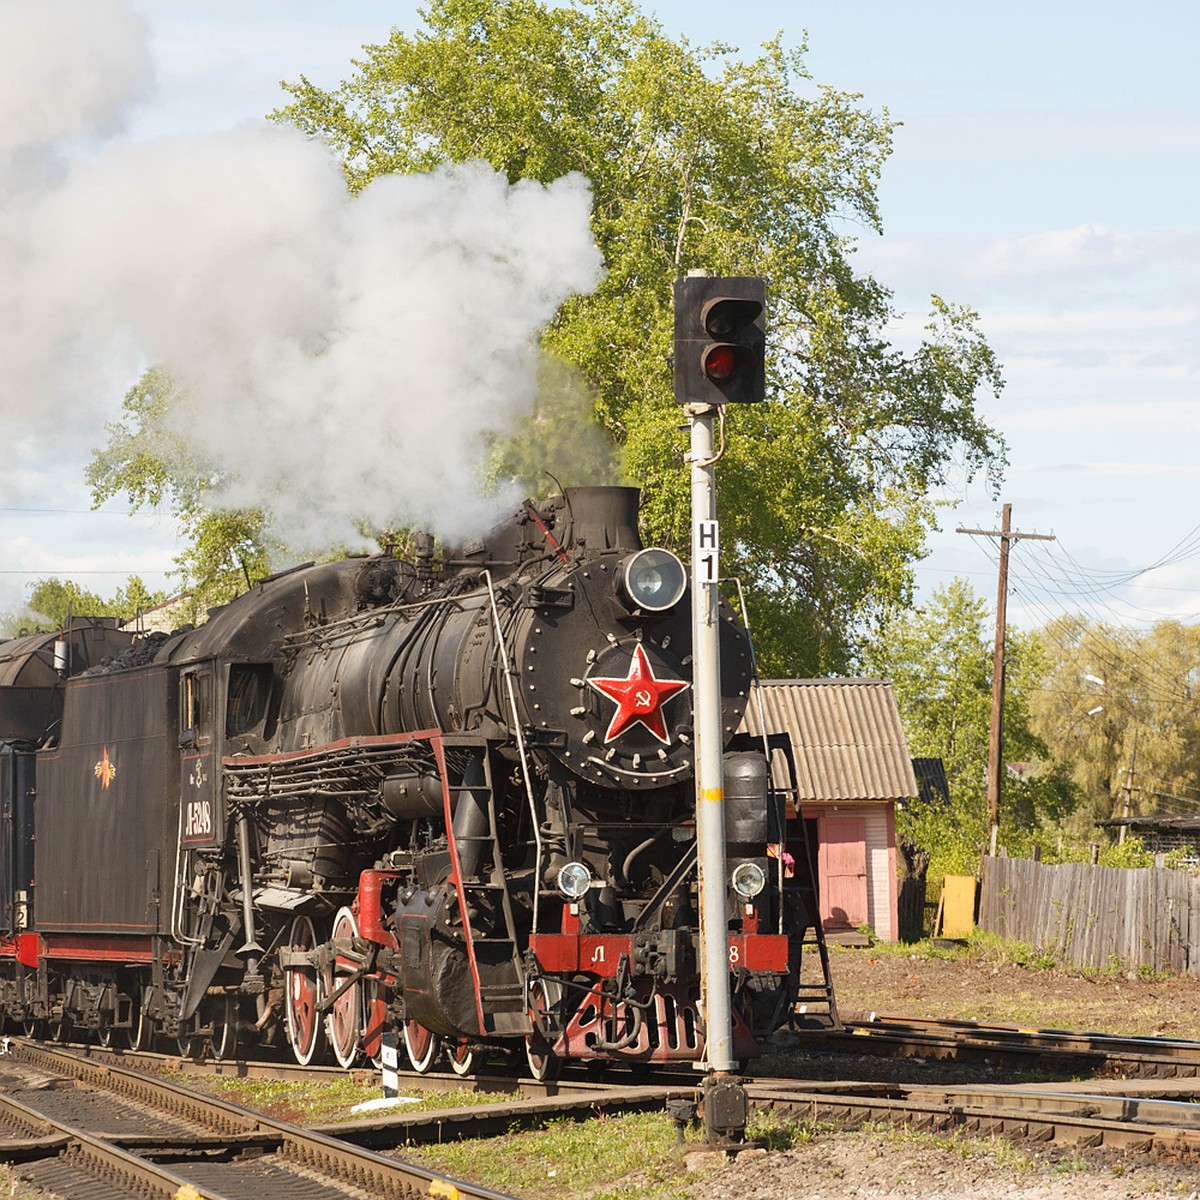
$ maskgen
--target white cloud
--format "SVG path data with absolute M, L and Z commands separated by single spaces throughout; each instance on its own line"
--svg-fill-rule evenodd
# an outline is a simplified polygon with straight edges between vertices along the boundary
M 1144 111 L 1112 111 L 1097 107 L 1088 111 L 1072 112 L 1053 108 L 961 113 L 915 113 L 908 115 L 897 140 L 901 151 L 907 156 L 924 159 L 944 157 L 960 163 L 976 161 L 993 164 L 1008 157 L 1026 163 L 1092 158 L 1120 161 L 1147 155 L 1187 156 L 1200 152 L 1200 120 L 1195 116 L 1148 109 Z
M 1200 227 L 1165 229 L 1114 228 L 1097 223 L 1003 239 L 949 238 L 860 240 L 855 262 L 893 289 L 903 304 L 922 304 L 931 291 L 972 302 L 975 307 L 1006 296 L 1036 297 L 1048 305 L 1063 297 L 1088 301 L 1090 306 L 1138 306 L 1127 302 L 1142 298 L 1149 307 L 1161 306 L 1165 297 L 1194 299 L 1200 292 Z
M 1200 230 L 1117 230 L 1100 224 L 1085 224 L 1074 228 L 1055 230 L 995 242 L 964 263 L 964 277 L 968 279 L 1008 278 L 1024 275 L 1043 276 L 1086 271 L 1098 273 L 1123 275 L 1167 262 L 1175 264 L 1182 258 L 1195 259 L 1200 248 Z

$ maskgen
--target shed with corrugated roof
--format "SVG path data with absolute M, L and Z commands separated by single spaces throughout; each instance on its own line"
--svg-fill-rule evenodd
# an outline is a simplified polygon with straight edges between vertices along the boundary
M 839 678 L 831 679 L 766 681 L 752 693 L 743 728 L 752 733 L 788 733 L 793 749 L 794 772 L 778 753 L 775 757 L 777 782 L 790 788 L 792 807 L 816 845 L 821 917 L 826 932 L 835 935 L 868 926 L 884 941 L 897 937 L 895 819 L 896 805 L 916 798 L 918 787 L 891 682 L 880 678 Z

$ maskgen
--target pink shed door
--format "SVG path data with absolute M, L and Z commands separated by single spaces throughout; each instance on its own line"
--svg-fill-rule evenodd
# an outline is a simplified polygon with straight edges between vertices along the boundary
M 862 816 L 823 816 L 818 819 L 818 865 L 822 924 L 826 931 L 850 930 L 868 924 L 866 821 Z

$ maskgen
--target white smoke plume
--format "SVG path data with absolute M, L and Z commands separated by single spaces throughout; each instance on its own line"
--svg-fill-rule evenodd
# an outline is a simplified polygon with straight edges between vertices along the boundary
M 213 462 L 229 480 L 228 503 L 266 506 L 283 518 L 281 532 L 289 542 L 316 546 L 351 534 L 354 522 L 418 523 L 457 535 L 495 515 L 496 501 L 481 498 L 472 480 L 484 433 L 501 432 L 533 409 L 537 332 L 570 294 L 595 286 L 602 264 L 589 232 L 590 191 L 582 177 L 513 187 L 483 164 L 446 168 L 426 176 L 382 177 L 350 199 L 335 160 L 295 130 L 252 124 L 218 136 L 180 137 L 136 144 L 112 140 L 85 156 L 64 157 L 64 143 L 119 129 L 122 116 L 150 79 L 143 29 L 116 0 L 0 0 L 0 129 L 12 125 L 10 113 L 40 113 L 20 140 L 0 134 L 0 410 L 7 428 L 28 439 L 51 429 L 96 447 L 142 364 L 163 365 L 188 399 L 175 418 L 199 458 Z M 61 95 L 77 59 L 64 50 L 63 30 L 71 28 L 68 50 L 101 51 L 88 57 L 88 76 Z M 19 47 L 7 36 L 24 20 Z M 20 85 L 8 73 L 20 61 Z M 23 18 L 35 6 L 40 22 Z

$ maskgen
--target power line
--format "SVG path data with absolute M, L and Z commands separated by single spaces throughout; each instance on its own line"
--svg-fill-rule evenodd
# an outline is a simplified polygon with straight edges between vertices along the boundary
M 82 577 L 96 575 L 138 575 L 155 574 L 164 575 L 172 573 L 176 568 L 154 568 L 132 567 L 125 569 L 63 570 L 55 568 L 28 571 L 18 570 L 0 569 L 0 575 L 13 575 L 25 577 L 47 576 L 60 577 Z
M 138 515 L 163 515 L 159 513 L 145 514 L 131 510 L 85 509 L 52 508 L 32 507 L 8 507 L 0 506 L 0 513 L 14 513 L 32 515 L 95 515 L 128 517 Z

